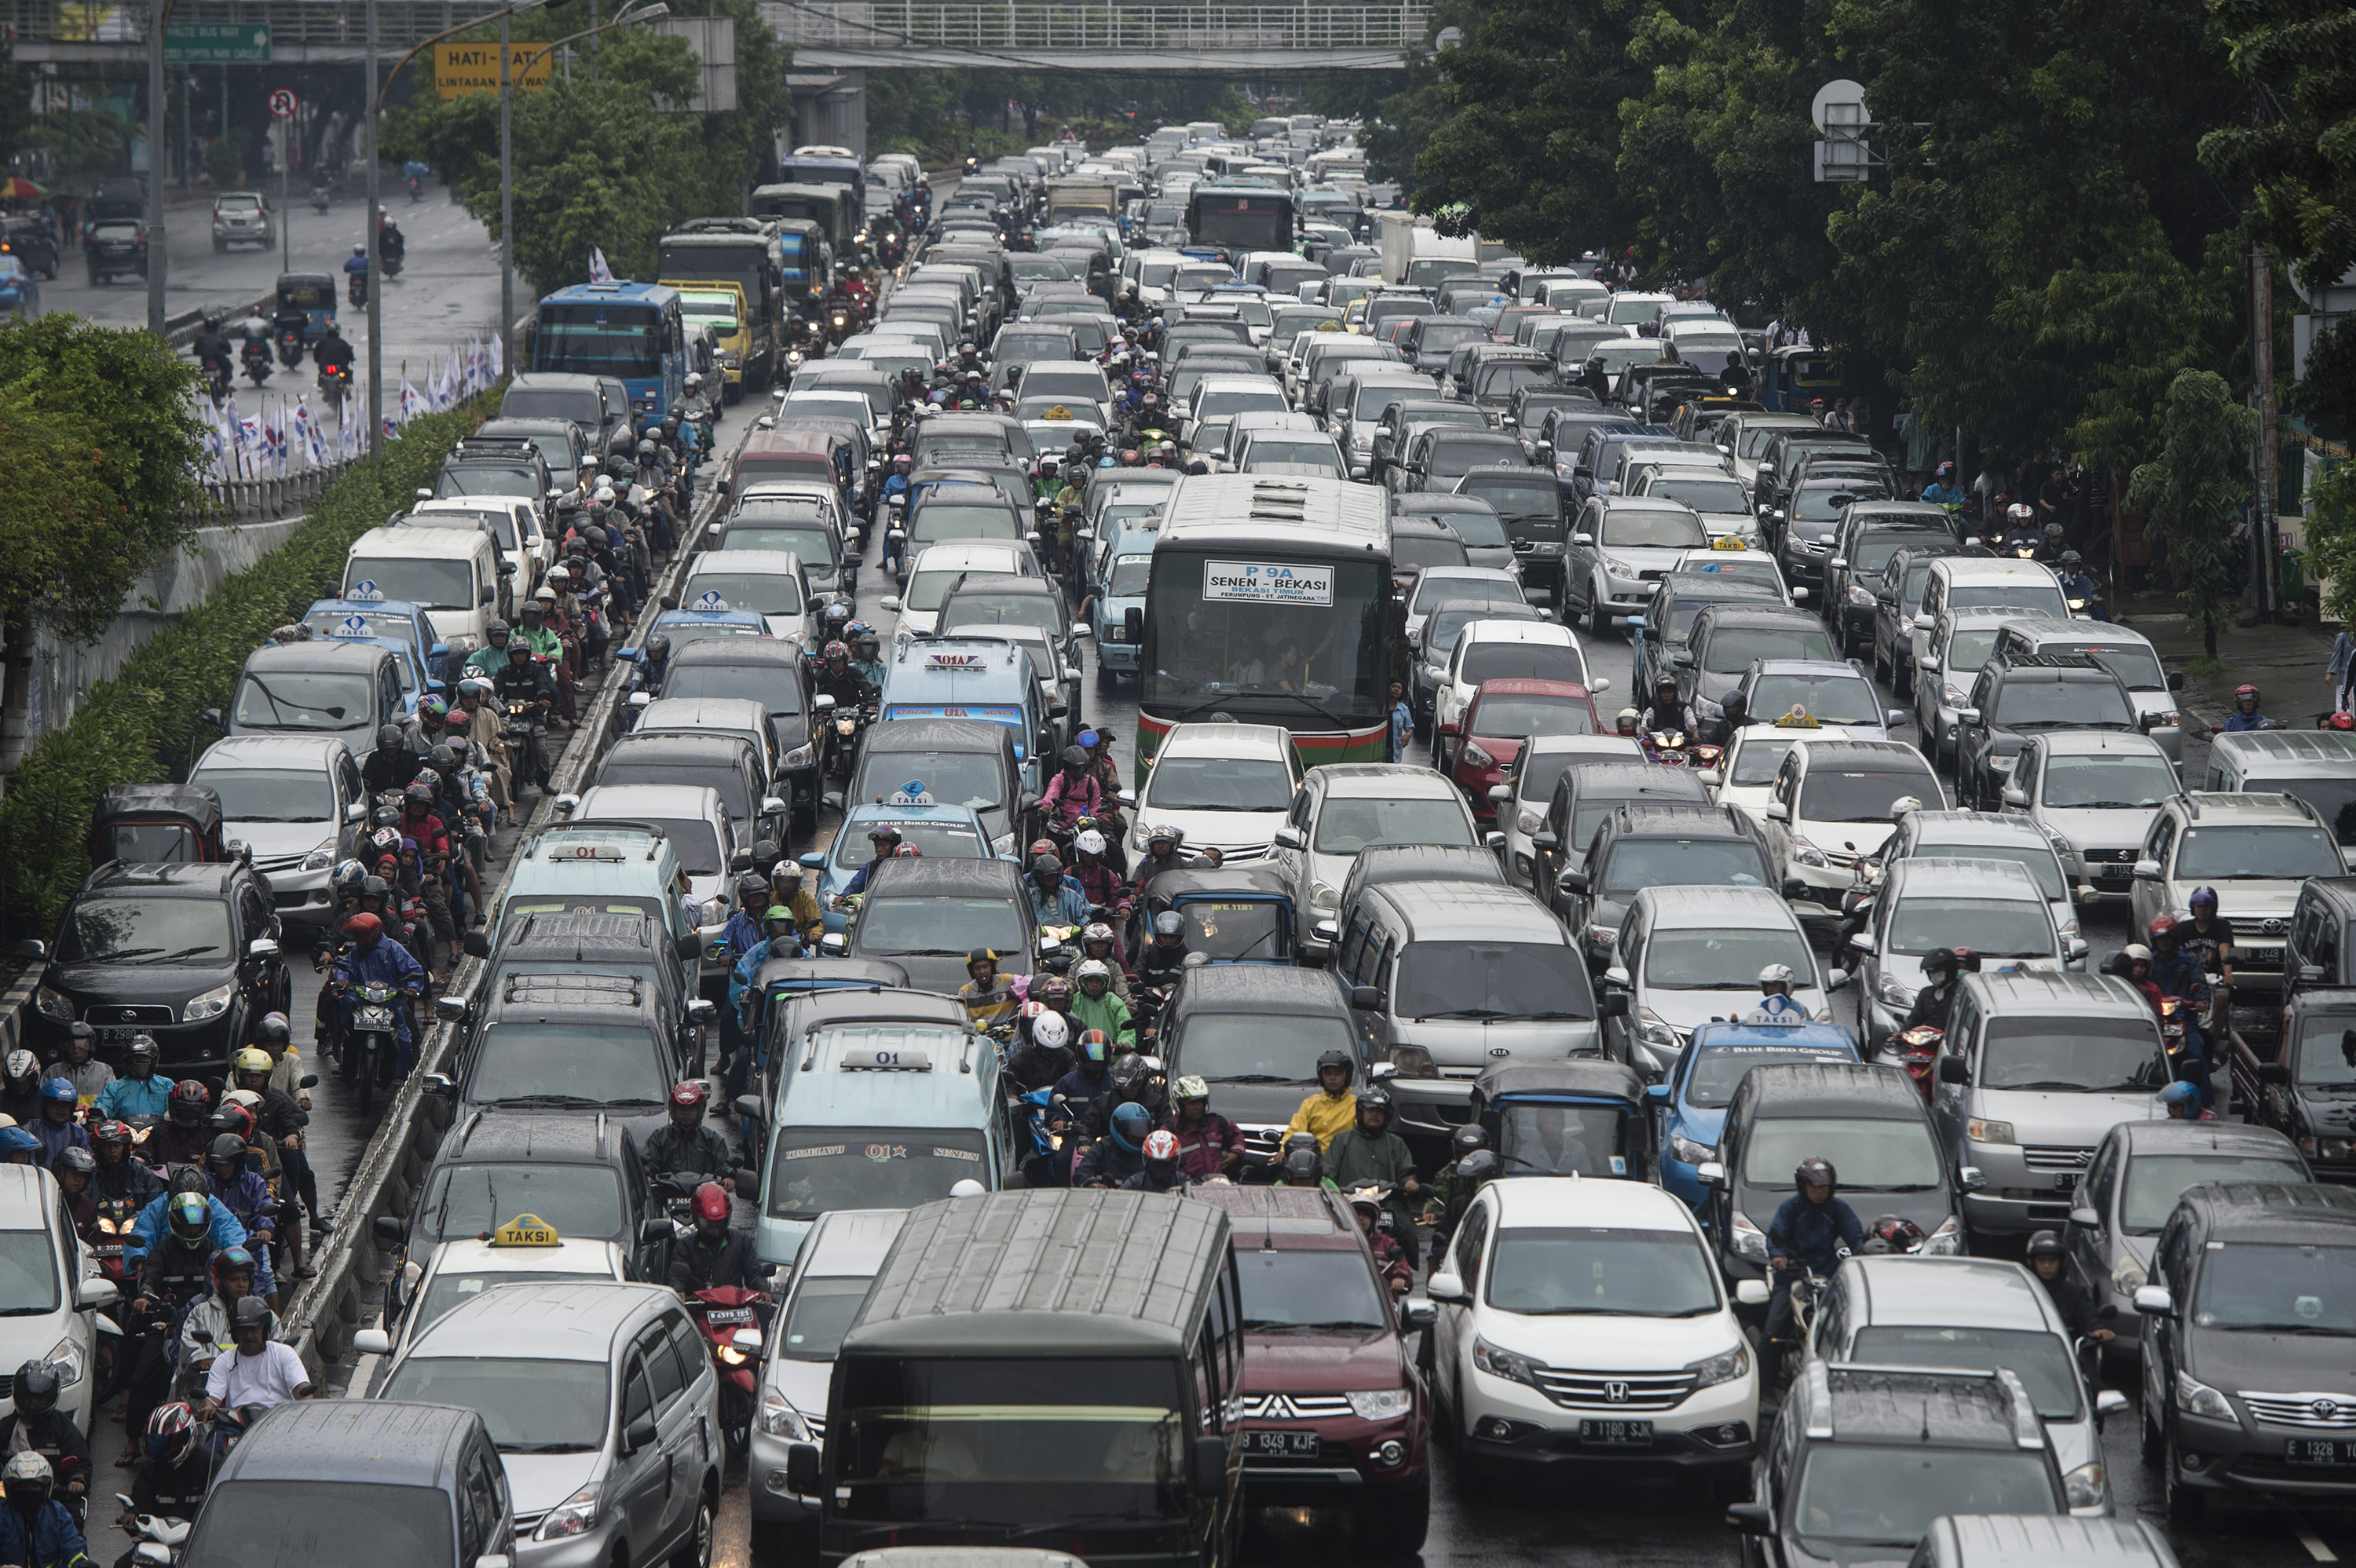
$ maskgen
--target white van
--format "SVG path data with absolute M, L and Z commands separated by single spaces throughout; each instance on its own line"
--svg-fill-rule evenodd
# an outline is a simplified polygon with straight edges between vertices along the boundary
M 512 596 L 519 601 L 530 598 L 554 558 L 554 547 L 542 528 L 538 508 L 530 502 L 518 497 L 480 496 L 441 499 L 420 498 L 409 508 L 408 520 L 413 525 L 421 518 L 448 515 L 480 517 L 488 521 L 503 558 L 514 570 L 514 579 L 508 586 Z
M 486 531 L 442 528 L 387 527 L 369 530 L 350 545 L 339 596 L 351 601 L 375 596 L 414 603 L 425 611 L 438 642 L 461 656 L 482 646 L 498 599 L 501 581 L 515 571 L 502 557 L 493 535 Z

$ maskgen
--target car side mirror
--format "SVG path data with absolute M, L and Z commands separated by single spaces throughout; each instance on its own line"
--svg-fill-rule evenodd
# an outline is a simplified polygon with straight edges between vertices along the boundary
M 659 1432 L 655 1422 L 651 1416 L 642 1416 L 626 1426 L 622 1437 L 622 1452 L 626 1455 L 632 1455 L 655 1444 L 659 1439 Z
M 1629 1015 L 1630 998 L 1626 992 L 1614 991 L 1606 993 L 1597 998 L 1598 1017 L 1603 1019 L 1624 1019 Z
M 1401 1315 L 1402 1328 L 1408 1332 L 1430 1327 L 1437 1319 L 1437 1307 L 1428 1296 L 1420 1299 L 1409 1298 L 1402 1303 Z
M 1957 709 L 1957 722 L 1963 725 L 1978 725 L 1982 718 L 1982 710 L 1976 707 L 1967 707 Z
M 1552 851 L 1559 848 L 1559 837 L 1550 830 L 1542 829 L 1531 836 L 1534 848 L 1543 851 Z
M 1791 819 L 1789 809 L 1783 802 L 1769 802 L 1764 808 L 1764 814 L 1769 820 L 1789 823 Z
M 1959 1055 L 1943 1054 L 1939 1059 L 1937 1070 L 1939 1081 L 1944 1083 L 1966 1086 L 1971 1081 L 1968 1066 Z
M 819 947 L 822 954 L 831 957 L 841 957 L 848 952 L 848 938 L 846 933 L 828 933 L 820 938 Z
M 1305 847 L 1305 838 L 1298 828 L 1289 826 L 1277 828 L 1273 835 L 1273 842 L 1279 848 L 1298 851 Z
M 1869 955 L 1874 951 L 1875 944 L 1870 933 L 1861 931 L 1851 934 L 1847 944 L 1851 950 L 1862 955 Z
M 1340 929 L 1337 922 L 1331 920 L 1320 920 L 1312 923 L 1312 931 L 1316 939 L 1329 944 L 1338 943 Z
M 1707 1160 L 1699 1163 L 1696 1168 L 1697 1180 L 1704 1187 L 1715 1189 L 1723 1188 L 1726 1184 L 1726 1173 L 1723 1164 L 1716 1160 Z
M 434 1011 L 437 1018 L 447 1022 L 461 1023 L 465 1020 L 468 1008 L 467 999 L 461 996 L 445 995 L 436 998 Z
M 2069 1211 L 2068 1221 L 2071 1225 L 2086 1230 L 2099 1230 L 2102 1226 L 2102 1218 L 2098 1211 L 2086 1207 L 2075 1207 Z
M 681 960 L 700 959 L 703 953 L 703 939 L 698 932 L 681 933 L 674 938 L 673 946 L 675 955 Z
M 1744 1279 L 1736 1284 L 1735 1297 L 1738 1304 L 1747 1307 L 1759 1307 L 1767 1305 L 1772 1296 L 1772 1291 L 1766 1281 L 1760 1279 Z
M 372 1222 L 372 1235 L 380 1245 L 390 1248 L 399 1247 L 405 1241 L 407 1231 L 404 1221 L 397 1216 L 383 1215 L 375 1217 Z
M 2161 868 L 2158 860 L 2146 859 L 2136 861 L 2132 870 L 2132 878 L 2136 880 L 2158 880 L 2161 877 Z
M 462 938 L 463 948 L 467 955 L 486 960 L 490 956 L 491 949 L 488 933 L 483 931 L 468 930 Z
M 380 1328 L 357 1329 L 353 1335 L 352 1344 L 355 1354 L 384 1356 L 391 1354 L 392 1339 L 390 1333 Z
M 345 807 L 344 820 L 348 823 L 361 823 L 369 820 L 369 811 L 368 804 L 364 802 L 352 802 Z
M 1197 1497 L 1217 1497 L 1226 1490 L 1228 1477 L 1228 1441 L 1223 1435 L 1201 1435 L 1194 1438 L 1190 1452 L 1189 1487 Z
M 1829 567 L 1834 570 L 1846 570 L 1849 564 L 1845 557 L 1832 557 L 1828 563 Z
M 1592 534 L 1582 531 L 1574 533 L 1572 537 L 1572 543 L 1583 546 L 1591 546 L 1594 542 Z
M 1763 1537 L 1772 1535 L 1774 1531 L 1772 1512 L 1767 1505 L 1755 1502 L 1739 1502 L 1728 1506 L 1725 1516 L 1727 1523 L 1742 1534 Z
M 1932 615 L 1925 613 L 1919 613 L 1913 618 L 1912 626 L 1914 630 L 1927 632 L 1932 630 L 1935 623 Z
M 1428 1280 L 1426 1294 L 1434 1302 L 1463 1302 L 1469 1297 L 1461 1276 L 1453 1272 L 1443 1270 L 1432 1274 Z
M 2150 1316 L 2164 1316 L 2172 1313 L 2173 1306 L 2171 1294 L 2168 1287 L 2147 1284 L 2136 1290 L 2132 1299 L 2135 1309 L 2139 1313 Z
M 2275 1086 L 2286 1085 L 2291 1081 L 2287 1067 L 2278 1061 L 2260 1063 L 2257 1072 L 2258 1080 L 2261 1083 Z
M 77 1310 L 96 1310 L 114 1304 L 120 1296 L 120 1289 L 115 1281 L 97 1276 L 79 1280 L 75 1292 L 75 1304 Z
M 1350 994 L 1350 1006 L 1355 1011 L 1379 1011 L 1383 1006 L 1382 994 L 1377 987 L 1368 985 L 1353 986 Z

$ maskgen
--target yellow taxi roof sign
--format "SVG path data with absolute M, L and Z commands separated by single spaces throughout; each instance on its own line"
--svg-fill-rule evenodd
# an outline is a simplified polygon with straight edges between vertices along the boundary
M 1342 322 L 1326 319 L 1316 324 L 1313 329 L 1318 332 L 1331 332 L 1342 329 Z
M 1739 535 L 1729 534 L 1722 536 L 1712 541 L 1710 548 L 1717 550 L 1742 551 L 1748 549 L 1746 541 Z
M 495 1246 L 551 1247 L 562 1245 L 562 1236 L 537 1215 L 526 1213 L 519 1215 L 496 1231 L 489 1244 Z
M 1819 720 L 1806 711 L 1804 707 L 1797 705 L 1773 721 L 1776 727 L 1807 729 L 1820 727 Z
M 1049 421 L 1069 421 L 1074 417 L 1070 410 L 1063 405 L 1056 405 L 1050 408 L 1043 417 Z

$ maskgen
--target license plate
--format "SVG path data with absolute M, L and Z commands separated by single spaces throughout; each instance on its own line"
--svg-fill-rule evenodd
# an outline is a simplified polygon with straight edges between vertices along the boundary
M 127 1044 L 132 1038 L 141 1031 L 136 1026 L 101 1026 L 95 1030 L 97 1041 L 102 1045 L 113 1044 Z
M 1581 1444 L 1599 1446 L 1651 1446 L 1654 1441 L 1654 1423 L 1649 1420 L 1622 1420 L 1582 1419 L 1579 1426 Z
M 1287 1457 L 1315 1457 L 1319 1452 L 1319 1435 L 1313 1432 L 1293 1431 L 1254 1431 L 1244 1434 L 1246 1453 Z
M 118 1257 L 123 1253 L 123 1246 L 120 1243 L 108 1243 L 99 1245 L 93 1248 L 93 1254 L 101 1258 Z
M 738 1324 L 751 1321 L 755 1315 L 750 1307 L 714 1308 L 707 1313 L 707 1322 L 717 1325 Z
M 2055 1176 L 2053 1184 L 2056 1190 L 2067 1190 L 2074 1189 L 2082 1179 L 2078 1173 L 2065 1173 Z
M 2356 1467 L 2356 1439 L 2293 1438 L 2286 1440 L 2285 1463 L 2297 1466 Z

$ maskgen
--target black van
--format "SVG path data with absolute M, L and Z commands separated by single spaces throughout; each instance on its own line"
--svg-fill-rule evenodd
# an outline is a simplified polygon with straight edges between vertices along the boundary
M 1572 763 L 1557 781 L 1543 827 L 1533 837 L 1532 891 L 1549 909 L 1560 909 L 1563 875 L 1585 870 L 1588 854 L 1604 820 L 1622 805 L 1691 805 L 1708 808 L 1711 803 L 1697 770 L 1667 767 L 1643 762 L 1601 761 Z
M 1161 1026 L 1168 1078 L 1204 1077 L 1220 1113 L 1234 1122 L 1247 1141 L 1247 1164 L 1270 1163 L 1277 1157 L 1290 1116 L 1307 1097 L 1318 1092 L 1316 1062 L 1325 1051 L 1340 1050 L 1360 1059 L 1359 1026 L 1344 992 L 1331 971 L 1276 965 L 1213 964 L 1183 969 Z
M 841 1342 L 831 1375 L 823 1444 L 798 1443 L 787 1449 L 787 1488 L 820 1499 L 819 1561 L 833 1565 L 872 1544 L 1012 1546 L 1049 1537 L 1077 1558 L 1148 1568 L 1187 1568 L 1235 1560 L 1241 1540 L 1243 1306 L 1226 1211 L 1172 1195 L 1096 1189 L 1036 1189 L 939 1200 L 912 1209 Z

